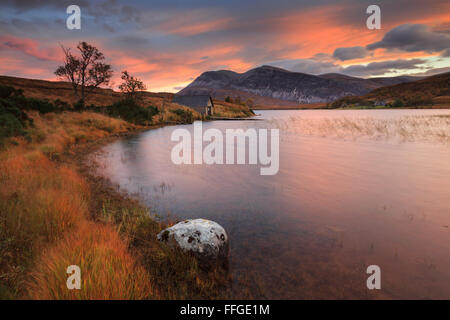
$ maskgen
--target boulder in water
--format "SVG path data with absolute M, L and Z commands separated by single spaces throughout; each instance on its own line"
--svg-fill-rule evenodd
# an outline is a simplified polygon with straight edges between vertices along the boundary
M 214 221 L 203 219 L 195 219 L 191 220 L 185 220 L 174 225 L 162 231 L 157 236 L 157 240 L 168 243 L 174 243 L 184 251 L 193 253 L 203 264 L 208 264 L 222 260 L 226 260 L 228 257 L 229 245 L 227 233 L 224 228 Z

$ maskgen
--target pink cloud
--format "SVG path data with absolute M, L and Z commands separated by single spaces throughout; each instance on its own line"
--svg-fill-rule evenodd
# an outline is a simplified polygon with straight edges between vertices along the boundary
M 19 51 L 24 53 L 28 55 L 41 60 L 54 61 L 62 61 L 62 54 L 60 49 L 55 46 L 52 48 L 41 48 L 36 40 L 28 38 L 20 38 L 9 35 L 0 36 L 0 48 L 2 49 Z
M 217 16 L 217 12 L 212 12 L 209 10 L 199 9 L 170 15 L 170 18 L 158 25 L 158 29 L 166 33 L 184 36 L 191 36 L 222 29 L 229 27 L 233 20 L 231 17 L 215 18 Z

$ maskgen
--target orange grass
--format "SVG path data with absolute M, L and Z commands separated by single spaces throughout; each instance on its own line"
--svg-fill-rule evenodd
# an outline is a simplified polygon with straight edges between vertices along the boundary
M 34 127 L 28 128 L 32 142 L 27 142 L 22 138 L 12 138 L 6 144 L 6 148 L 0 152 L 0 299 L 160 299 L 212 298 L 218 296 L 227 281 L 227 274 L 215 272 L 203 273 L 194 258 L 158 242 L 156 236 L 163 226 L 152 218 L 148 209 L 108 189 L 103 189 L 80 175 L 74 165 L 64 164 L 60 160 L 70 158 L 74 144 L 128 131 L 138 127 L 126 122 L 90 112 L 76 113 L 69 112 L 41 115 L 30 111 L 30 115 L 34 120 Z M 66 283 L 68 276 L 66 270 L 69 265 L 77 265 L 81 267 L 82 290 L 67 290 Z
M 241 118 L 250 117 L 254 115 L 247 106 L 246 106 L 235 104 L 219 101 L 215 100 L 217 101 L 214 101 L 214 112 L 213 117 Z
M 68 230 L 72 230 L 87 214 L 89 195 L 89 188 L 79 176 L 69 168 L 63 166 L 57 167 L 40 152 L 34 152 L 23 155 L 15 155 L 0 161 L 0 240 L 0 271 L 1 277 L 0 294 L 18 296 L 22 295 L 22 285 L 29 262 L 43 245 L 51 243 L 61 238 Z M 14 288 L 12 292 L 5 288 Z
M 27 139 L 16 137 L 7 139 L 0 153 L 0 299 L 122 299 L 167 298 L 176 299 L 216 297 L 227 280 L 227 275 L 215 272 L 203 273 L 194 258 L 159 243 L 155 236 L 163 227 L 151 217 L 148 209 L 109 190 L 104 190 L 80 175 L 75 166 L 61 163 L 63 159 L 71 159 L 76 145 L 141 128 L 125 121 L 93 112 L 67 112 L 42 114 L 31 111 L 27 114 L 32 118 L 34 124 L 27 127 Z M 72 105 L 75 101 L 69 83 L 53 82 L 7 77 L 0 77 L 0 83 L 23 89 L 26 97 L 51 100 L 60 99 Z M 143 106 L 155 106 L 161 111 L 154 116 L 153 123 L 176 122 L 184 121 L 173 110 L 189 108 L 171 103 L 171 94 L 139 93 L 139 103 Z M 124 98 L 122 94 L 104 89 L 94 89 L 88 96 L 86 103 L 101 106 L 110 105 Z M 69 265 L 81 266 L 82 290 L 68 290 L 66 286 L 67 275 L 66 270 Z M 244 115 L 248 108 L 231 105 L 217 107 L 219 111 L 231 117 Z M 201 115 L 190 109 L 195 119 L 200 119 Z
M 35 127 L 30 129 L 31 136 L 34 143 L 30 147 L 36 147 L 45 153 L 62 152 L 69 145 L 95 140 L 114 134 L 127 132 L 138 127 L 125 121 L 109 117 L 93 112 L 85 112 L 81 113 L 73 112 L 65 112 L 58 114 L 51 113 L 43 115 L 33 111 L 31 114 L 34 121 Z
M 90 198 L 90 188 L 81 176 L 71 167 L 52 161 L 60 154 L 67 151 L 69 146 L 77 142 L 97 139 L 111 134 L 124 132 L 136 127 L 129 123 L 94 113 L 65 113 L 41 115 L 37 113 L 30 113 L 34 120 L 34 126 L 29 130 L 33 143 L 28 143 L 19 138 L 0 153 L 0 298 L 23 298 L 32 297 L 77 298 L 144 297 L 143 290 L 147 292 L 145 296 L 151 296 L 148 282 L 139 289 L 131 281 L 121 297 L 117 288 L 111 287 L 111 281 L 123 286 L 129 282 L 131 278 L 124 270 L 133 270 L 134 263 L 130 255 L 125 252 L 126 245 L 122 243 L 116 231 L 104 226 L 95 226 L 88 223 Z M 65 281 L 58 286 L 55 281 L 68 276 L 56 267 L 61 267 L 74 257 L 87 258 L 93 256 L 92 264 L 86 263 L 83 272 L 90 277 L 85 279 L 90 289 L 80 291 L 76 297 L 71 293 L 62 293 L 61 288 L 65 286 Z M 32 286 L 39 291 L 28 290 L 29 284 L 27 280 L 31 271 L 40 286 Z M 115 275 L 104 283 L 106 275 L 96 272 L 100 267 Z M 44 256 L 44 262 L 38 262 L 44 249 L 49 251 Z M 69 263 L 76 264 L 76 260 Z M 44 279 L 48 280 L 46 285 Z
M 37 269 L 33 273 L 31 282 L 29 286 L 29 296 L 34 299 L 136 299 L 155 298 L 150 279 L 147 273 L 142 266 L 136 264 L 132 256 L 128 253 L 126 245 L 115 230 L 109 226 L 97 224 L 92 222 L 84 222 L 76 229 L 69 231 L 67 237 L 61 241 L 55 246 L 45 252 L 36 264 Z M 69 265 L 78 265 L 81 270 L 81 290 L 68 290 L 66 285 L 67 277 L 66 270 Z

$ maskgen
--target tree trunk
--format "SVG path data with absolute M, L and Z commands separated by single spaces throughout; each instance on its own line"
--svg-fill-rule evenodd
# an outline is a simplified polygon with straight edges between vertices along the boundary
M 81 98 L 80 100 L 82 108 L 84 108 L 85 104 L 85 74 L 85 70 L 83 70 L 82 78 L 81 89 Z
M 76 83 L 73 82 L 72 84 L 74 93 L 75 96 L 77 101 L 79 100 L 78 88 Z

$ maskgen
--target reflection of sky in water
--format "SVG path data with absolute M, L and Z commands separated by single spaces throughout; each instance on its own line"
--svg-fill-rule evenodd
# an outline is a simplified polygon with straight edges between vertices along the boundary
M 446 145 L 421 142 L 401 144 L 389 141 L 349 140 L 280 132 L 280 170 L 276 176 L 259 176 L 259 166 L 239 165 L 173 165 L 170 159 L 171 148 L 177 143 L 170 141 L 170 136 L 176 126 L 154 130 L 107 145 L 97 156 L 101 173 L 149 205 L 154 211 L 163 216 L 169 214 L 180 219 L 201 217 L 213 219 L 223 225 L 230 234 L 234 297 L 301 298 L 364 298 L 379 297 L 402 298 L 450 298 L 450 234 L 449 230 L 450 220 L 450 148 Z M 274 118 L 288 121 L 292 116 L 313 119 L 340 117 L 372 117 L 378 119 L 400 118 L 404 115 L 450 113 L 444 110 L 379 110 L 341 111 L 258 111 L 264 119 Z M 379 264 L 382 270 L 382 292 L 370 292 L 365 289 L 365 268 L 371 264 Z M 203 129 L 218 128 L 225 132 L 225 128 L 263 128 L 265 121 L 216 121 L 203 124 Z

